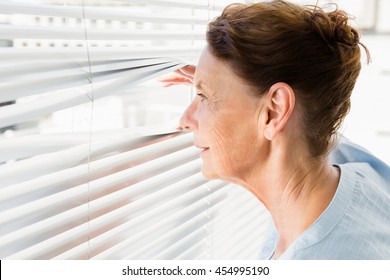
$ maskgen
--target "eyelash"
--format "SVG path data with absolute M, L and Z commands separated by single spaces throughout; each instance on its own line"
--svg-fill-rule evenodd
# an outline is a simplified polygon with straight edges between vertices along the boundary
M 201 93 L 197 93 L 197 94 L 201 99 L 201 101 L 203 101 L 208 98 L 203 94 Z

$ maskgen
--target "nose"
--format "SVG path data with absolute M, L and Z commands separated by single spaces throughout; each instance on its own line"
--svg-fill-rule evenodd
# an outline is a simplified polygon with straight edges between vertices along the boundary
M 198 128 L 197 116 L 196 118 L 197 112 L 197 107 L 196 100 L 194 100 L 187 108 L 183 114 L 180 119 L 180 128 L 184 130 L 193 131 Z

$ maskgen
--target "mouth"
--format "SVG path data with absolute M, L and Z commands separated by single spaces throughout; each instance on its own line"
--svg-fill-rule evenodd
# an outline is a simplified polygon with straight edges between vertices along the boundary
M 209 147 L 205 147 L 194 144 L 196 145 L 194 146 L 201 150 L 201 154 L 202 153 L 206 151 L 209 150 Z

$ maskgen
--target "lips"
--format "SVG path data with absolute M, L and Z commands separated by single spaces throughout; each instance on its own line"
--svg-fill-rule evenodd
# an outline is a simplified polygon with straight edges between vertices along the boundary
M 202 150 L 202 152 L 207 150 L 210 148 L 208 147 L 203 146 L 196 144 L 195 143 L 195 147 Z

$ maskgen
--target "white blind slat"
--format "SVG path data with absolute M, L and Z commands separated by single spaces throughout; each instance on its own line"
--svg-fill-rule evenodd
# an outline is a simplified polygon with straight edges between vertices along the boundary
M 92 61 L 119 60 L 161 57 L 191 57 L 199 55 L 199 54 L 203 47 L 195 46 L 180 47 L 163 45 L 161 46 L 157 46 L 135 47 L 131 48 L 127 47 L 114 47 L 110 48 L 94 47 L 89 49 L 90 57 Z M 87 50 L 84 48 L 67 47 L 59 48 L 43 48 L 0 48 L 0 59 L 4 62 L 19 62 L 38 61 L 42 62 L 46 61 L 52 63 L 67 63 L 76 61 L 77 62 L 83 61 L 85 63 L 89 60 L 86 58 Z
M 212 9 L 221 9 L 224 7 L 221 5 L 217 3 L 219 2 L 213 2 L 205 1 L 205 0 L 193 2 L 193 1 L 188 2 L 182 1 L 157 0 L 151 0 L 147 2 L 149 3 L 147 4 L 152 5 L 166 7 L 173 7 L 184 8 L 209 10 Z M 142 3 L 144 2 L 141 0 L 124 0 L 125 2 Z
M 0 10 L 4 13 L 13 14 L 11 13 L 31 15 L 40 15 L 54 17 L 85 18 L 93 19 L 127 21 L 146 22 L 165 23 L 188 24 L 207 24 L 208 18 L 202 18 L 194 16 L 190 17 L 183 17 L 179 15 L 174 17 L 170 16 L 143 14 L 137 13 L 127 10 L 111 8 L 109 6 L 103 7 L 94 7 L 88 6 L 84 7 L 84 13 L 77 7 L 54 5 L 48 5 L 25 3 L 19 3 L 15 2 L 5 3 L 0 2 Z
M 181 151 L 179 150 L 186 147 L 186 143 L 180 143 L 181 146 L 175 147 L 176 152 L 171 151 L 167 154 L 162 153 L 160 145 L 149 146 L 125 153 L 108 157 L 85 164 L 80 164 L 74 167 L 67 169 L 63 169 L 39 176 L 31 180 L 24 179 L 23 182 L 0 189 L 1 194 L 0 198 L 3 203 L 7 200 L 11 200 L 23 196 L 27 196 L 35 192 L 39 192 L 57 186 L 56 192 L 59 186 L 64 185 L 69 186 L 70 182 L 74 181 L 78 181 L 84 177 L 85 169 L 89 169 L 89 178 L 101 177 L 111 170 L 118 170 L 123 165 L 127 166 L 148 157 L 149 160 L 143 164 L 139 164 L 131 170 L 136 173 L 146 172 L 145 170 L 153 171 L 147 168 L 161 169 L 164 164 L 168 166 L 173 164 L 177 161 L 188 156 L 195 157 L 199 152 L 193 148 L 187 148 Z M 169 164 L 163 162 L 170 160 Z
M 216 206 L 221 201 L 225 194 L 217 192 L 207 203 L 204 201 L 199 201 L 199 205 L 207 206 L 208 207 L 198 208 L 198 210 L 204 210 L 201 212 L 192 212 L 192 207 L 185 209 L 180 211 L 181 217 L 185 217 L 185 219 L 178 219 L 184 221 L 172 230 L 163 234 L 158 231 L 156 236 L 152 231 L 148 232 L 149 243 L 142 242 L 145 240 L 142 236 L 137 235 L 130 239 L 126 240 L 126 244 L 131 244 L 131 251 L 126 248 L 127 247 L 122 248 L 121 252 L 130 252 L 132 253 L 122 257 L 125 259 L 149 259 L 166 249 L 175 244 L 188 234 L 207 223 L 208 222 L 208 218 L 204 216 L 204 211 L 209 209 L 208 204 L 209 202 Z M 135 246 L 139 244 L 140 245 L 138 250 L 134 250 Z M 194 203 L 193 208 L 196 208 Z M 98 255 L 97 258 L 101 258 Z M 189 215 L 191 219 L 188 218 Z
M 49 178 L 38 178 L 44 175 L 58 177 L 57 185 L 61 182 L 67 182 L 67 184 L 73 180 L 77 180 L 85 177 L 84 170 L 89 167 L 89 176 L 92 178 L 107 170 L 116 169 L 123 165 L 139 161 L 145 158 L 156 158 L 181 149 L 190 145 L 191 134 L 180 136 L 168 140 L 145 147 L 93 161 L 89 165 L 84 162 L 90 157 L 91 161 L 96 157 L 99 157 L 116 150 L 120 151 L 133 145 L 137 145 L 141 142 L 146 143 L 150 142 L 150 137 L 134 139 L 134 137 L 124 136 L 114 140 L 112 139 L 93 143 L 89 148 L 88 144 L 74 147 L 75 148 L 39 156 L 5 165 L 0 166 L 0 178 L 1 186 L 5 186 L 18 183 L 36 178 L 41 181 L 37 186 L 44 186 L 46 182 L 50 182 Z M 28 190 L 33 189 L 31 184 L 29 188 L 24 188 Z M 63 160 L 60 162 L 56 161 L 59 157 Z M 60 173 L 51 174 L 55 172 Z
M 117 70 L 125 70 L 139 67 L 143 67 L 146 65 L 155 65 L 169 63 L 169 60 L 162 58 L 149 58 L 145 59 L 110 60 L 98 61 L 91 63 L 84 62 L 74 63 L 40 63 L 39 66 L 23 63 L 5 65 L 0 68 L 0 82 L 7 82 L 12 77 L 16 75 L 22 80 L 41 80 L 55 78 L 65 78 L 68 76 L 73 76 L 82 74 L 85 76 L 89 77 L 89 71 L 95 74 L 101 72 Z M 15 100 L 15 97 L 10 98 Z
M 145 197 L 146 202 L 154 203 L 154 205 L 160 205 L 159 196 L 167 196 L 166 192 L 172 191 L 177 192 L 179 196 L 186 189 L 180 186 L 190 187 L 204 181 L 198 174 L 188 177 L 196 167 L 192 162 L 179 168 L 161 174 L 136 184 L 129 188 L 125 188 L 112 194 L 113 195 L 99 197 L 88 203 L 87 202 L 94 197 L 88 197 L 90 188 L 86 185 L 78 187 L 75 191 L 81 192 L 84 190 L 85 197 L 84 201 L 81 201 L 80 205 L 68 210 L 57 213 L 50 212 L 51 217 L 47 217 L 31 224 L 31 225 L 9 233 L 0 239 L 0 247 L 3 251 L 5 246 L 13 242 L 17 242 L 21 239 L 34 234 L 36 240 L 42 238 L 41 235 L 37 235 L 37 230 L 46 233 L 54 232 L 56 235 L 50 238 L 52 243 L 54 238 L 61 246 L 61 241 L 63 236 L 62 231 L 66 230 L 59 221 L 67 222 L 70 217 L 75 217 L 79 221 L 85 221 L 99 217 L 97 222 L 90 221 L 90 232 L 84 232 L 77 229 L 71 230 L 78 232 L 84 236 L 87 235 L 91 237 L 96 229 L 94 225 L 99 229 L 110 223 L 123 219 L 127 220 L 143 209 L 144 202 L 136 197 L 138 196 Z M 171 178 L 170 182 L 180 181 L 162 189 L 156 194 L 144 196 L 143 193 L 152 188 L 156 188 L 161 186 L 161 180 L 167 182 L 166 177 Z M 10 214 L 17 215 L 23 217 L 31 214 L 13 209 L 17 213 L 13 213 L 11 208 Z M 36 254 L 43 254 L 39 251 L 39 247 L 27 248 L 26 250 L 31 253 Z M 105 215 L 106 219 L 100 218 L 102 210 L 113 207 L 115 207 Z M 127 200 L 128 197 L 132 203 L 124 205 L 118 203 L 123 199 Z M 18 224 L 18 221 L 7 219 L 11 222 Z M 177 176 L 173 175 L 175 172 L 180 174 Z M 184 179 L 181 178 L 180 173 L 184 175 Z M 88 211 L 84 211 L 87 207 Z M 38 248 L 36 252 L 34 248 Z M 74 235 L 75 239 L 78 236 Z M 197 180 L 192 179 L 197 178 Z
M 94 99 L 105 97 L 113 90 L 119 90 L 144 81 L 181 67 L 183 65 L 175 62 L 162 65 L 149 66 L 147 70 L 143 68 L 135 70 L 122 71 L 105 75 L 101 77 L 95 77 L 96 80 L 115 78 L 114 82 L 96 89 L 91 89 L 87 91 L 77 90 L 68 90 L 69 93 L 65 94 L 63 92 L 57 95 L 48 95 L 32 101 L 24 103 L 19 103 L 2 108 L 0 112 L 0 127 L 3 127 L 24 122 L 30 119 L 63 109 L 90 102 Z M 38 91 L 49 92 L 55 88 L 61 88 L 57 83 L 64 84 L 67 80 L 62 78 L 57 80 L 45 81 L 45 86 L 36 82 L 22 84 L 21 86 L 29 86 L 31 91 Z M 90 80 L 84 75 L 84 77 L 77 81 L 70 79 L 65 86 L 68 87 L 77 84 L 89 84 Z M 130 76 L 129 72 L 133 72 L 134 76 Z M 20 86 L 17 85 L 17 90 L 20 90 Z
M 168 40 L 204 40 L 204 32 L 191 31 L 185 32 L 162 31 L 158 32 L 158 31 L 112 30 L 88 29 L 87 34 L 81 28 L 69 28 L 65 27 L 61 28 L 57 28 L 53 27 L 49 28 L 38 27 L 18 26 L 5 26 L 0 23 L 0 39 L 17 39 L 21 38 L 26 39 L 75 40 L 85 40 L 87 35 L 87 40 Z
M 91 239 L 90 255 L 93 256 L 100 254 L 99 258 L 108 258 L 106 257 L 114 258 L 119 255 L 123 247 L 127 244 L 136 244 L 133 237 L 140 235 L 148 235 L 148 240 L 150 240 L 149 232 L 156 234 L 163 234 L 171 229 L 176 227 L 176 223 L 177 219 L 181 219 L 183 213 L 176 211 L 183 207 L 191 209 L 191 213 L 195 211 L 201 211 L 208 209 L 206 205 L 200 201 L 210 194 L 210 192 L 217 190 L 223 186 L 223 182 L 211 184 L 209 182 L 207 190 L 204 185 L 198 186 L 185 193 L 176 195 L 173 199 L 168 201 L 160 206 L 151 208 L 150 211 L 143 212 L 127 222 Z M 69 258 L 65 256 L 72 256 L 71 258 L 82 258 L 80 248 L 75 247 L 62 255 L 58 256 L 59 259 Z M 108 251 L 106 244 L 108 241 L 112 244 L 118 244 L 114 249 L 113 245 Z M 113 213 L 105 214 L 105 220 L 112 220 Z M 163 220 L 158 213 L 162 212 L 166 214 Z M 142 242 L 148 242 L 145 238 Z M 152 226 L 153 230 L 149 230 Z M 119 235 L 123 238 L 118 238 Z M 79 245 L 83 247 L 84 245 Z
M 40 215 L 55 215 L 57 212 L 67 210 L 63 207 L 73 208 L 76 203 L 83 204 L 88 197 L 88 201 L 99 199 L 99 209 L 110 204 L 106 201 L 112 201 L 111 205 L 115 205 L 120 200 L 126 197 L 137 198 L 138 194 L 142 196 L 144 192 L 148 192 L 157 186 L 162 187 L 164 183 L 160 182 L 173 182 L 192 174 L 196 171 L 199 165 L 199 161 L 189 162 L 174 169 L 159 174 L 155 172 L 162 168 L 157 165 L 163 160 L 157 160 L 157 162 L 148 163 L 104 177 L 83 185 L 78 186 L 62 192 L 59 192 L 20 206 L 11 208 L 3 212 L 4 216 L 0 221 L 3 226 L 2 231 L 9 230 L 12 224 L 18 225 L 21 219 L 30 219 L 30 224 L 36 222 L 37 216 L 40 210 L 47 208 L 53 209 L 49 212 L 43 211 Z M 143 165 L 149 165 L 151 169 L 147 169 L 148 174 L 156 173 L 147 180 L 138 183 L 129 188 L 124 188 L 120 190 L 116 187 L 132 181 L 138 176 L 143 176 L 141 170 L 149 167 Z M 70 201 L 73 197 L 74 203 L 66 203 L 67 196 Z M 117 191 L 106 197 L 103 195 L 112 192 L 115 190 Z M 88 217 L 93 218 L 93 211 L 91 210 Z M 92 209 L 96 202 L 92 202 L 90 205 Z M 181 155 L 178 152 L 176 156 L 185 157 L 185 155 Z M 183 161 L 179 158 L 177 164 L 179 164 Z M 151 200 L 154 196 L 148 196 Z M 171 164 L 175 164 L 174 159 Z M 187 181 L 186 185 L 191 185 Z M 179 189 L 177 193 L 182 192 Z M 171 189 L 169 188 L 162 191 Z
M 209 231 L 208 229 L 211 225 L 211 220 L 206 223 L 204 217 L 201 217 L 202 224 L 200 224 L 200 227 L 192 231 L 192 229 L 185 233 L 185 237 L 174 244 L 158 253 L 153 256 L 149 256 L 150 259 L 175 259 L 182 252 L 187 250 L 200 242 L 204 242 L 206 246 L 205 245 L 205 249 L 211 249 L 211 247 L 206 241 L 209 235 Z
M 88 213 L 84 213 L 82 221 L 83 220 L 89 219 L 89 232 L 80 231 L 80 227 L 83 228 L 83 225 L 77 228 L 71 230 L 73 233 L 74 238 L 81 240 L 86 236 L 93 237 L 95 231 L 104 227 L 108 223 L 112 223 L 112 221 L 119 221 L 122 219 L 128 220 L 130 217 L 135 215 L 137 207 L 142 209 L 142 202 L 136 200 L 132 203 L 123 206 L 120 203 L 118 207 L 122 206 L 124 207 L 119 208 L 108 213 L 105 219 L 99 218 L 96 222 L 93 220 L 95 215 L 111 205 L 106 202 L 108 199 L 113 200 L 113 197 L 101 197 L 91 202 L 88 206 Z M 20 258 L 22 253 L 24 258 L 33 258 L 44 255 L 49 252 L 42 251 L 46 248 L 49 250 L 55 250 L 55 247 L 61 247 L 66 240 L 64 242 L 64 236 L 69 235 L 69 232 L 64 232 L 19 252 L 16 256 L 10 256 L 10 258 Z M 145 202 L 151 202 L 157 205 L 161 204 L 160 197 L 161 195 L 163 200 L 167 195 L 166 191 L 172 191 L 174 192 L 179 191 L 178 195 L 186 191 L 181 186 L 191 187 L 198 184 L 204 180 L 197 181 L 192 179 L 200 175 L 195 175 L 173 184 L 159 193 L 156 193 L 151 196 L 145 196 Z M 128 188 L 114 194 L 122 199 L 127 192 L 130 198 L 133 191 L 132 188 Z M 159 180 L 150 180 L 150 182 L 141 182 L 145 186 Z M 118 205 L 118 198 L 111 204 L 114 205 Z M 86 203 L 77 208 L 83 207 L 85 211 L 85 208 Z M 62 214 L 54 216 L 57 220 Z M 47 246 L 47 243 L 55 244 L 57 245 Z M 81 235 L 74 235 L 76 231 Z M 12 235 L 10 238 L 16 239 Z
M 17 135 L 10 137 L 4 137 L 0 138 L 0 162 L 5 162 L 12 159 L 23 159 L 38 155 L 55 152 L 74 147 L 91 142 L 96 142 L 107 140 L 109 141 L 122 139 L 122 146 L 115 145 L 117 150 L 123 149 L 123 146 L 127 148 L 147 142 L 166 134 L 177 133 L 176 127 L 179 121 L 174 119 L 163 125 L 158 125 L 142 127 L 120 129 L 104 130 L 95 132 L 92 134 L 83 132 L 53 133 L 21 135 Z M 148 136 L 149 131 L 153 131 L 153 135 Z
M 110 80 L 114 80 L 116 82 L 112 82 L 112 87 L 125 85 L 129 86 L 151 78 L 156 75 L 160 75 L 165 72 L 171 71 L 182 66 L 181 62 L 175 61 L 170 61 L 163 63 L 158 63 L 154 64 L 151 60 L 152 65 L 145 65 L 142 67 L 136 66 L 108 71 L 107 69 L 105 73 L 99 73 L 98 71 L 104 67 L 97 67 L 91 66 L 91 68 L 96 68 L 97 73 L 89 73 L 79 70 L 75 74 L 75 71 L 60 71 L 52 73 L 46 78 L 44 78 L 45 73 L 41 73 L 33 75 L 26 80 L 23 80 L 18 84 L 11 83 L 0 85 L 0 89 L 7 93 L 1 97 L 0 101 L 7 101 L 16 99 L 23 96 L 33 95 L 39 93 L 45 93 L 57 90 L 72 88 L 72 87 L 88 85 L 93 81 L 98 82 Z M 93 96 L 96 98 L 100 98 L 108 95 L 107 88 L 93 90 L 85 94 Z M 72 103 L 66 106 L 73 106 L 78 105 L 78 103 Z M 60 94 L 66 97 L 72 94 L 71 93 L 65 94 Z M 4 109 L 19 105 L 18 104 L 5 107 Z M 117 78 L 123 78 L 119 83 Z M 15 111 L 17 109 L 8 109 L 11 111 Z M 66 100 L 72 99 L 68 97 Z M 56 97 L 58 100 L 60 97 Z

